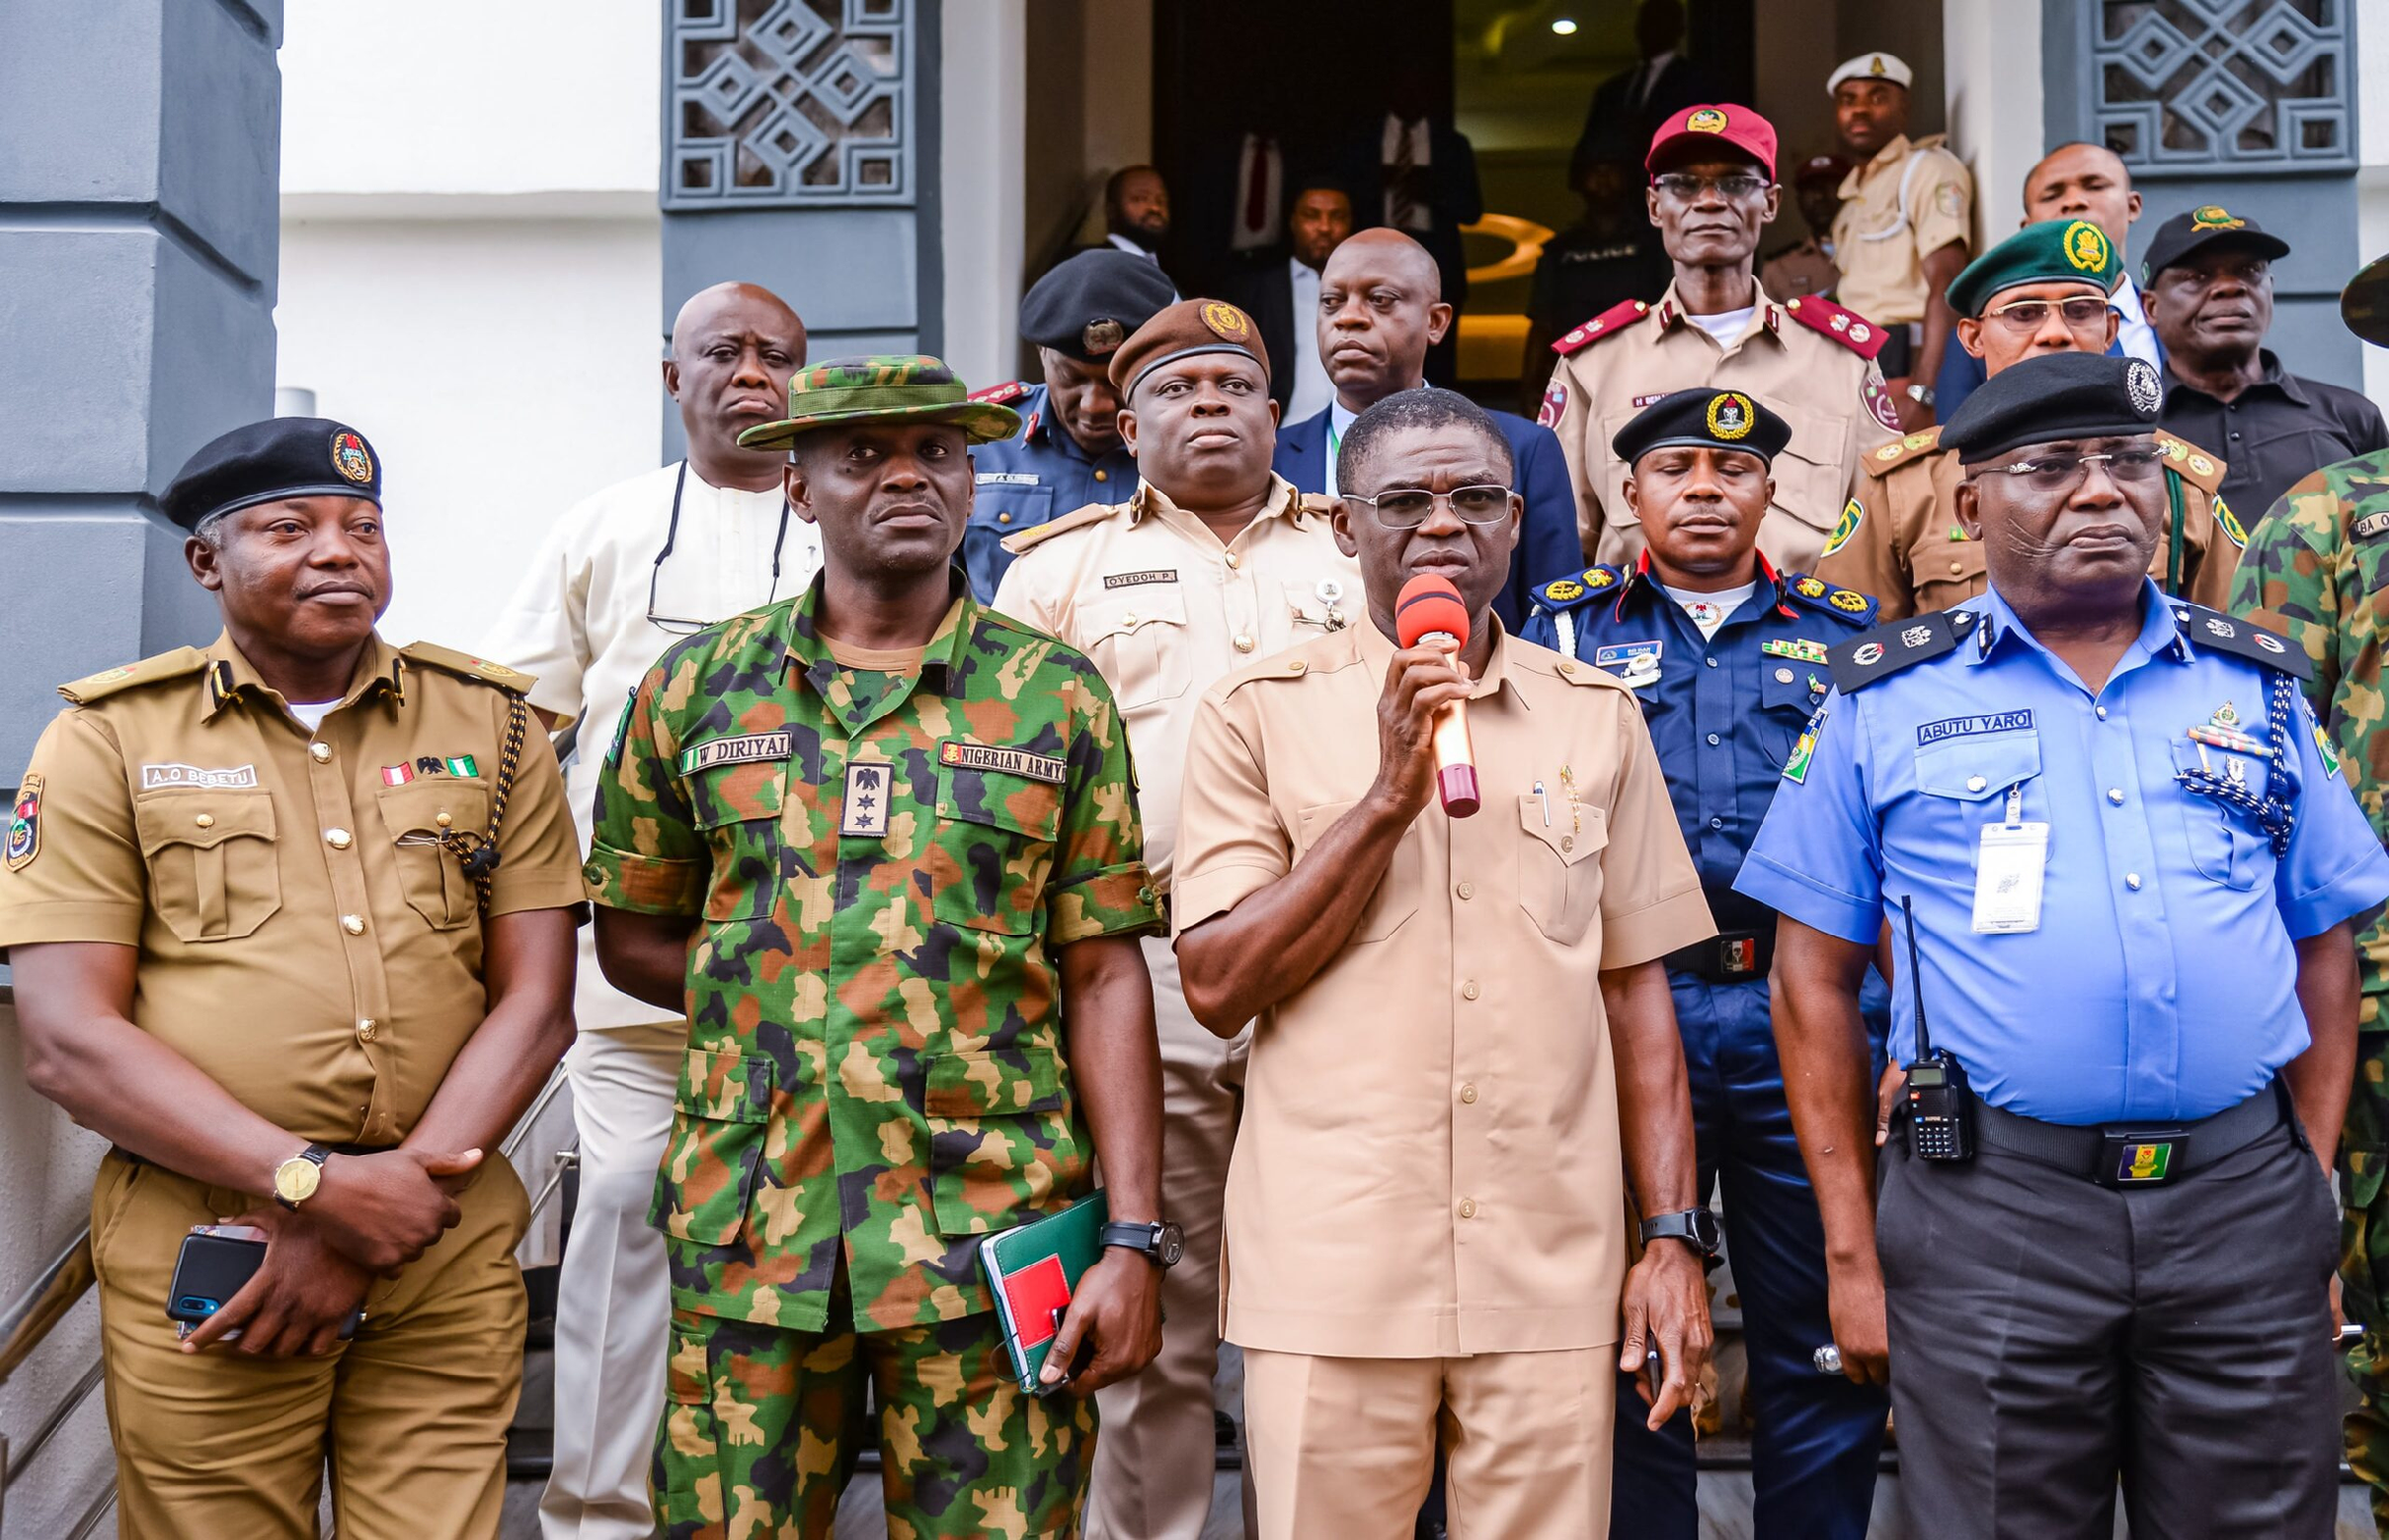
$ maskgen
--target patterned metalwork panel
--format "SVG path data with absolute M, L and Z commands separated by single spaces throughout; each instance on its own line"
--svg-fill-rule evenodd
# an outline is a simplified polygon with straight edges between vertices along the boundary
M 2347 13 L 2351 0 L 2099 0 L 2079 6 L 2093 87 L 2094 135 L 2118 151 L 2135 171 L 2259 170 L 2348 170 L 2356 165 L 2352 36 Z
M 665 43 L 667 117 L 662 207 L 671 211 L 778 207 L 907 206 L 914 200 L 914 0 L 669 0 Z

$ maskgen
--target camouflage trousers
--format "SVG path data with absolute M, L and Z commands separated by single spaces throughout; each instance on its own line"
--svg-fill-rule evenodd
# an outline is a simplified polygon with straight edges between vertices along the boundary
M 2370 1485 L 2376 1528 L 2389 1536 L 2389 1319 L 2382 1313 L 2389 1298 L 2389 1188 L 2383 1174 L 2389 1167 L 2389 1032 L 2375 1031 L 2382 998 L 2368 993 L 2363 1000 L 2359 1061 L 2343 1130 L 2338 1164 L 2342 1210 L 2341 1275 L 2345 1317 L 2366 1327 L 2365 1339 L 2346 1359 L 2361 1401 L 2345 1418 L 2345 1452 L 2352 1471 Z
M 889 1540 L 1067 1540 L 1078 1535 L 1095 1440 L 1096 1412 L 1092 1398 L 1025 1395 L 1013 1380 L 994 1313 L 895 1331 L 807 1333 L 674 1310 L 666 1405 L 655 1457 L 655 1510 L 667 1540 L 825 1540 L 875 1414 Z M 833 1319 L 847 1309 L 842 1288 L 833 1294 Z

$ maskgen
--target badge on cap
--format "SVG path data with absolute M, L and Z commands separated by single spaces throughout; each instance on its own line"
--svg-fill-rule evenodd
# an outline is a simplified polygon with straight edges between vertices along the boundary
M 1121 323 L 1115 319 L 1106 318 L 1088 322 L 1081 333 L 1082 350 L 1091 357 L 1098 358 L 1106 356 L 1115 351 L 1125 341 L 1126 333 Z
M 2068 262 L 2079 271 L 2093 273 L 2103 270 L 2110 260 L 2111 249 L 2105 234 L 2091 222 L 2078 220 L 2069 225 L 2064 234 L 2064 249 Z
M 1689 132 L 1712 133 L 1722 133 L 1728 125 L 1728 116 L 1723 110 L 1715 108 L 1703 108 L 1690 114 L 1685 123 L 1685 130 Z
M 1868 71 L 1870 75 L 1878 77 L 1886 75 L 1888 71 L 1882 55 L 1876 55 L 1871 57 Z
M 1740 440 L 1751 432 L 1755 419 L 1750 400 L 1737 392 L 1721 392 L 1711 400 L 1706 413 L 1707 424 L 1713 435 L 1722 440 Z
M 1199 313 L 1202 320 L 1209 329 L 1225 340 L 1241 343 L 1250 337 L 1250 325 L 1244 314 L 1234 306 L 1218 300 L 1204 304 Z
M 2134 359 L 2127 370 L 2126 383 L 2128 394 L 2135 409 L 2144 415 L 2154 416 L 2162 403 L 2162 392 L 2155 368 L 2145 360 Z
M 2218 231 L 2245 228 L 2245 220 L 2233 216 L 2224 208 L 2218 205 L 2204 205 L 2193 210 L 2191 216 L 2193 229 L 2203 231 Z
M 371 454 L 361 437 L 352 431 L 342 430 L 333 436 L 331 450 L 332 465 L 346 480 L 358 485 L 369 485 L 375 476 Z

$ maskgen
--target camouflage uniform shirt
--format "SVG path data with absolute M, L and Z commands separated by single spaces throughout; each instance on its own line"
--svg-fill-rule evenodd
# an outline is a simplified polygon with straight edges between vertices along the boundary
M 857 1330 L 888 1330 L 954 1319 L 992 1308 L 975 1263 L 978 1237 L 1062 1206 L 1090 1188 L 1093 1152 L 1066 1064 L 1055 951 L 1082 938 L 1157 930 L 1124 731 L 1105 684 L 1086 657 L 958 596 L 912 675 L 842 668 L 816 627 L 820 584 L 802 596 L 693 635 L 668 651 L 631 698 L 599 780 L 586 888 L 601 906 L 701 920 L 686 965 L 691 1036 L 650 1219 L 667 1234 L 673 1303 L 683 1310 L 807 1332 L 848 1327 L 828 1320 L 832 1285 L 844 1265 Z

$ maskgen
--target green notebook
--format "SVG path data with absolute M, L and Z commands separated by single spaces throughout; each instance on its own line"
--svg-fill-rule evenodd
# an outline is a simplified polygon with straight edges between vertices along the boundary
M 1039 1396 L 1063 1387 L 1040 1385 L 1038 1377 L 1061 1318 L 1084 1272 L 1101 1258 L 1101 1232 L 1109 1217 L 1105 1192 L 1099 1190 L 1066 1208 L 1037 1220 L 987 1237 L 979 1245 L 980 1261 L 995 1301 L 1014 1371 L 1023 1388 Z

